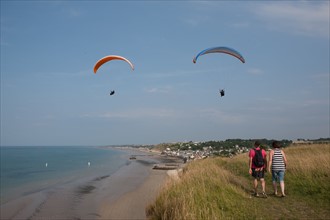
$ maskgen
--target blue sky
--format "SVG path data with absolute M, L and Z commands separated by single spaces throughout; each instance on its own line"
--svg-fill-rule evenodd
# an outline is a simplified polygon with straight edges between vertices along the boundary
M 94 145 L 131 144 L 155 144 L 165 142 L 223 140 L 230 138 L 253 138 L 286 139 L 329 137 L 329 9 L 329 1 L 105 1 L 1 1 L 1 145 Z M 234 57 L 223 54 L 211 54 L 200 57 L 195 65 L 192 61 L 193 57 L 202 50 L 214 46 L 225 46 L 233 48 L 240 52 L 246 60 L 245 65 Z M 124 61 L 112 61 L 102 66 L 97 73 L 93 75 L 93 67 L 97 60 L 107 55 L 120 55 L 130 60 L 135 66 L 134 72 Z M 224 97 L 219 96 L 218 91 L 223 88 L 227 91 Z M 110 90 L 116 90 L 116 95 L 109 96 Z

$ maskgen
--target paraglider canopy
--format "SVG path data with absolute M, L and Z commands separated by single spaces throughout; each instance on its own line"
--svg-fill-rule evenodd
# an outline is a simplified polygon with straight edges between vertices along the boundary
M 213 48 L 209 48 L 202 51 L 195 56 L 193 60 L 193 63 L 196 63 L 199 56 L 200 56 L 211 53 L 223 53 L 228 54 L 235 57 L 241 61 L 243 63 L 245 63 L 245 60 L 243 56 L 237 51 L 231 48 L 227 47 L 211 47 Z
M 97 61 L 95 65 L 94 66 L 94 71 L 95 75 L 96 73 L 100 67 L 101 66 L 105 63 L 113 60 L 122 60 L 126 62 L 130 65 L 131 69 L 134 70 L 134 65 L 127 59 L 121 56 L 115 55 L 109 55 L 107 56 L 106 56 Z
M 96 74 L 96 73 L 101 66 L 105 63 L 113 60 L 121 60 L 127 62 L 130 66 L 133 71 L 134 69 L 134 65 L 127 59 L 121 56 L 115 55 L 110 55 L 106 56 L 97 61 L 95 65 L 94 66 L 94 74 Z M 111 96 L 115 94 L 115 91 L 113 90 L 111 90 L 109 95 Z

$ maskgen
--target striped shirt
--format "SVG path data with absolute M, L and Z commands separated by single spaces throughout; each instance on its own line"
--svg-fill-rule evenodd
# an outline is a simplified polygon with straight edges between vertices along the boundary
M 273 156 L 272 161 L 272 170 L 275 171 L 285 170 L 285 165 L 284 161 L 283 156 L 280 149 L 276 148 L 275 147 Z

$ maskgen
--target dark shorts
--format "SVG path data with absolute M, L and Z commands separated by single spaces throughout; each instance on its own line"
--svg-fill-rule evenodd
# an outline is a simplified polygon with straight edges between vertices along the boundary
M 252 176 L 256 179 L 263 179 L 264 177 L 264 172 L 265 168 L 260 170 L 260 168 L 252 168 Z

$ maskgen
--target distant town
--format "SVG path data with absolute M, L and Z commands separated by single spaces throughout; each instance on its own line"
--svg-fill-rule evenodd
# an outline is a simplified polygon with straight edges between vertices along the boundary
M 186 142 L 164 143 L 159 144 L 155 145 L 136 145 L 114 146 L 111 147 L 128 147 L 138 149 L 144 151 L 155 151 L 159 152 L 163 155 L 179 157 L 185 160 L 196 159 L 203 159 L 211 156 L 232 157 L 239 154 L 243 153 L 247 153 L 253 146 L 256 139 L 228 139 L 224 141 L 216 141 L 196 142 L 190 141 Z M 297 139 L 296 141 L 288 140 L 280 140 L 281 146 L 284 148 L 290 145 L 311 144 L 317 143 L 324 144 L 330 144 L 330 138 L 320 138 L 312 140 L 308 139 Z M 258 139 L 261 143 L 261 147 L 267 151 L 271 149 L 271 145 L 274 140 L 264 139 Z

